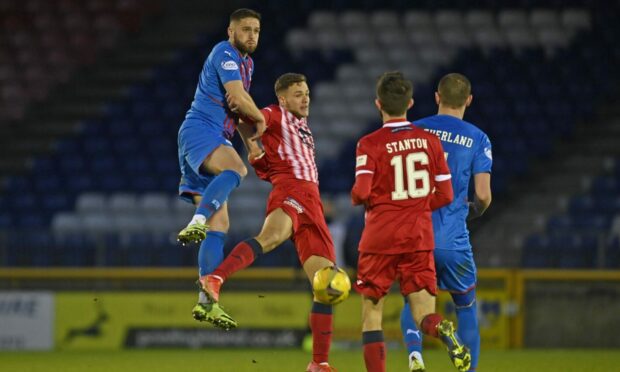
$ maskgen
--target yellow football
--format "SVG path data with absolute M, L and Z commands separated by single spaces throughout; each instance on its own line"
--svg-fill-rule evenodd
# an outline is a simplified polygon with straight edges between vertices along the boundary
M 351 287 L 351 283 L 347 273 L 342 269 L 335 266 L 329 266 L 321 269 L 316 272 L 313 279 L 313 290 L 316 300 L 323 304 L 334 305 L 343 301 L 348 297 Z

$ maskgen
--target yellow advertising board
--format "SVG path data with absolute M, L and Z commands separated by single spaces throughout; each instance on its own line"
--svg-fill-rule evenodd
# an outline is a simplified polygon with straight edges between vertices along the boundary
M 184 341 L 179 344 L 158 344 L 162 338 L 182 337 L 189 338 L 222 338 L 226 334 L 236 333 L 216 330 L 207 324 L 195 321 L 190 314 L 197 298 L 197 292 L 176 292 L 102 292 L 98 293 L 76 292 L 61 292 L 56 295 L 56 320 L 55 335 L 56 347 L 64 349 L 114 349 L 126 346 L 132 347 L 137 345 L 127 344 L 130 333 L 138 330 L 142 335 L 142 340 L 150 337 L 153 344 L 146 343 L 143 347 L 154 346 L 202 346 L 201 343 L 214 341 L 209 339 L 189 344 Z M 240 328 L 271 330 L 283 329 L 305 331 L 307 327 L 308 314 L 311 307 L 311 295 L 301 292 L 230 292 L 223 294 L 221 300 L 227 311 L 239 322 Z M 202 336 L 196 331 L 205 329 L 210 333 Z M 264 333 L 259 337 L 267 337 Z M 153 339 L 159 337 L 159 341 Z
M 224 292 L 220 302 L 239 323 L 239 329 L 228 332 L 218 330 L 205 323 L 197 323 L 190 314 L 196 300 L 196 293 L 175 291 L 165 292 L 147 292 L 61 292 L 56 294 L 56 312 L 55 343 L 57 348 L 73 350 L 86 349 L 116 349 L 124 347 L 188 347 L 219 346 L 223 347 L 244 346 L 271 347 L 275 346 L 290 347 L 299 345 L 308 329 L 308 317 L 311 307 L 311 297 L 309 293 L 299 292 Z M 508 346 L 508 320 L 501 309 L 508 296 L 502 291 L 482 291 L 478 292 L 483 347 L 503 348 Z M 361 341 L 361 297 L 352 292 L 350 298 L 335 307 L 334 341 Z M 399 294 L 390 294 L 385 303 L 383 324 L 386 340 L 397 341 L 401 340 L 400 327 L 400 312 L 404 301 Z M 453 306 L 447 294 L 443 293 L 438 297 L 438 310 L 454 319 Z

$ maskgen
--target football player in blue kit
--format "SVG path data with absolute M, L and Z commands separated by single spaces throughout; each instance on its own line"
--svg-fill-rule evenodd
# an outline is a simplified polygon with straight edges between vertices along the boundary
M 457 73 L 452 73 L 445 76 L 440 80 L 435 97 L 438 107 L 438 114 L 414 121 L 414 125 L 418 126 L 438 136 L 441 141 L 452 177 L 451 181 L 455 196 L 451 203 L 433 212 L 432 218 L 435 243 L 434 253 L 437 279 L 439 288 L 450 292 L 456 308 L 458 335 L 471 352 L 471 370 L 475 370 L 478 364 L 480 341 L 475 291 L 476 283 L 476 270 L 466 220 L 481 216 L 491 203 L 491 179 L 492 155 L 491 143 L 487 135 L 473 124 L 463 120 L 465 110 L 472 103 L 471 84 L 465 76 Z M 401 328 L 408 351 L 410 371 L 425 371 L 421 354 L 422 346 L 421 336 L 413 321 L 408 302 L 401 314 Z M 468 201 L 468 188 L 472 174 L 474 182 L 474 196 L 472 201 Z
M 181 175 L 179 194 L 182 198 L 196 205 L 197 209 L 191 221 L 178 235 L 178 240 L 184 245 L 191 242 L 202 242 L 198 254 L 199 271 L 200 277 L 204 277 L 223 261 L 223 249 L 229 225 L 227 199 L 232 190 L 237 188 L 247 173 L 246 167 L 230 141 L 234 134 L 240 114 L 255 123 L 255 133 L 239 132 L 247 137 L 258 138 L 265 131 L 265 119 L 249 94 L 250 85 L 254 70 L 253 59 L 249 56 L 258 46 L 261 14 L 249 9 L 242 8 L 231 13 L 228 29 L 228 39 L 215 45 L 204 64 L 192 104 L 178 133 L 178 152 Z M 193 309 L 194 319 L 203 320 L 205 309 L 219 306 L 209 303 L 201 290 L 199 302 Z M 227 95 L 237 103 L 234 111 L 227 106 Z

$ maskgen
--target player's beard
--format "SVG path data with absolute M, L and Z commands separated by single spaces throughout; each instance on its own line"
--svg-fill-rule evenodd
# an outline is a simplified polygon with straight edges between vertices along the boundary
M 236 49 L 238 49 L 241 53 L 246 54 L 250 54 L 254 52 L 257 46 L 257 43 L 252 47 L 247 46 L 244 44 L 234 35 L 233 38 L 234 45 Z

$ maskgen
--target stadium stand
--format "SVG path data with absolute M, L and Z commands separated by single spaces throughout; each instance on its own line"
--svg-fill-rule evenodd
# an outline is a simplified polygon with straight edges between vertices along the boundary
M 534 1 L 511 1 L 499 8 L 491 1 L 482 1 L 478 8 L 442 6 L 442 2 L 422 1 L 412 10 L 406 1 L 358 2 L 354 7 L 347 1 L 301 1 L 294 10 L 280 7 L 276 0 L 254 4 L 270 20 L 261 31 L 261 45 L 255 56 L 257 70 L 251 91 L 260 106 L 273 102 L 272 83 L 279 74 L 289 71 L 305 72 L 311 82 L 313 100 L 310 122 L 317 147 L 322 192 L 336 205 L 338 219 L 350 225 L 343 249 L 350 265 L 354 263 L 360 212 L 349 206 L 348 195 L 353 179 L 355 140 L 376 126 L 377 113 L 372 103 L 375 79 L 385 70 L 400 69 L 414 80 L 416 102 L 411 118 L 426 116 L 436 112 L 432 95 L 437 78 L 449 71 L 461 71 L 473 81 L 475 101 L 465 116 L 489 134 L 494 146 L 493 188 L 497 198 L 483 223 L 474 226 L 474 240 L 481 266 L 575 267 L 617 267 L 620 263 L 619 141 L 620 113 L 604 101 L 617 91 L 618 74 L 614 69 L 620 50 L 615 44 L 619 29 L 611 15 L 582 1 L 554 2 L 543 8 Z M 48 2 L 31 0 L 26 2 L 8 2 L 0 7 L 0 21 L 7 30 L 27 30 L 0 41 L 1 54 L 29 59 L 0 59 L 1 117 L 11 119 L 1 127 L 0 171 L 5 180 L 0 199 L 0 263 L 11 266 L 78 266 L 82 265 L 133 266 L 194 266 L 193 251 L 177 247 L 173 235 L 186 221 L 193 208 L 175 197 L 179 174 L 176 156 L 176 133 L 195 90 L 196 79 L 209 48 L 221 38 L 225 20 L 197 17 L 195 8 L 172 7 L 145 1 Z M 269 185 L 250 175 L 230 198 L 231 231 L 228 246 L 259 229 Z M 28 54 L 32 44 L 21 37 L 52 44 L 46 51 L 67 51 L 61 64 Z M 297 265 L 291 247 L 260 260 L 263 265 Z M 62 37 L 72 27 L 85 27 L 87 40 Z M 37 85 L 36 70 L 58 79 Z M 35 227 L 38 233 L 5 233 L 24 231 Z M 49 22 L 60 13 L 64 22 Z M 39 31 L 53 23 L 54 32 Z M 45 62 L 47 67 L 22 67 Z M 47 34 L 61 35 L 49 42 Z

